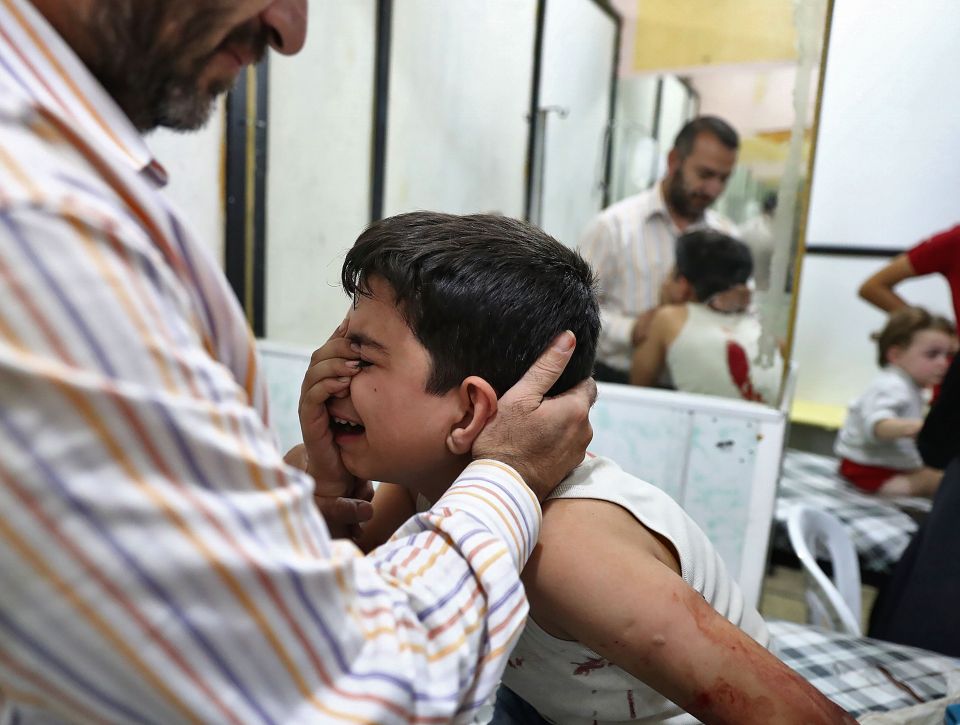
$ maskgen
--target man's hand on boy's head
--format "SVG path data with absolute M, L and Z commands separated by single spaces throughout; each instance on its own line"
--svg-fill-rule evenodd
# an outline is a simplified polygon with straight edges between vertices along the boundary
M 550 398 L 543 397 L 563 372 L 575 348 L 576 338 L 568 331 L 557 337 L 517 384 L 505 393 L 498 402 L 497 412 L 474 442 L 472 452 L 475 459 L 486 458 L 501 461 L 516 469 L 541 501 L 582 461 L 593 434 L 589 421 L 589 410 L 596 398 L 596 386 L 592 379 L 587 379 L 561 395 Z
M 654 307 L 640 314 L 635 320 L 631 332 L 631 344 L 635 347 L 640 345 L 646 338 L 649 332 L 651 322 L 659 307 Z
M 344 321 L 324 345 L 313 353 L 310 364 L 303 381 L 298 412 L 304 444 L 304 469 L 315 479 L 316 487 L 314 498 L 334 537 L 348 536 L 357 524 L 369 519 L 372 514 L 372 508 L 369 503 L 369 482 L 360 481 L 347 471 L 342 462 L 339 450 L 334 443 L 327 403 L 332 398 L 346 396 L 352 378 L 358 371 L 359 354 L 344 336 L 346 328 Z

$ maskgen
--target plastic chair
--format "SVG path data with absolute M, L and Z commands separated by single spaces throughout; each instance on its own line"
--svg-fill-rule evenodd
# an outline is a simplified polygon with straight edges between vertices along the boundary
M 789 514 L 787 524 L 789 539 L 806 573 L 807 585 L 805 593 L 808 615 L 808 623 L 857 636 L 862 636 L 861 614 L 861 583 L 858 557 L 852 540 L 841 521 L 832 514 L 804 506 L 796 506 Z M 833 578 L 828 577 L 816 560 L 819 552 L 825 552 L 832 568 Z

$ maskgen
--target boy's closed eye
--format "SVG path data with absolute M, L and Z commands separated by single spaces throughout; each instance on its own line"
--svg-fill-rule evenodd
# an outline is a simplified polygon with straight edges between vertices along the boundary
M 362 370 L 363 369 L 372 366 L 374 363 L 371 361 L 361 358 L 357 361 L 358 363 L 358 368 Z

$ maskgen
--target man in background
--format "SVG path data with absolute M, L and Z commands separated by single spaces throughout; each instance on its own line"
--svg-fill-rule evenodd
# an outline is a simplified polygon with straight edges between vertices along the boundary
M 495 688 L 528 609 L 519 574 L 540 533 L 540 500 L 582 459 L 590 434 L 587 415 L 592 393 L 590 381 L 557 398 L 543 398 L 573 353 L 573 334 L 561 334 L 521 382 L 499 399 L 490 435 L 474 442 L 469 466 L 434 508 L 409 522 L 407 535 L 364 558 L 350 542 L 332 540 L 317 507 L 337 526 L 356 524 L 370 506 L 349 501 L 364 484 L 345 475 L 329 429 L 328 398 L 343 393 L 357 369 L 352 367 L 306 404 L 316 439 L 331 441 L 296 462 L 313 475 L 285 463 L 269 427 L 265 386 L 250 329 L 221 271 L 160 191 L 166 175 L 139 135 L 159 126 L 191 130 L 203 124 L 216 97 L 269 48 L 295 54 L 305 42 L 307 0 L 1 0 L 0 22 L 0 508 L 0 722 L 445 722 L 469 715 Z
M 580 252 L 594 269 L 599 281 L 602 325 L 595 370 L 595 379 L 627 384 L 633 350 L 646 336 L 652 316 L 660 303 L 660 287 L 668 279 L 675 262 L 674 242 L 681 233 L 703 227 L 714 228 L 729 234 L 735 233 L 734 225 L 709 209 L 723 191 L 736 163 L 739 141 L 736 131 L 722 119 L 712 116 L 701 116 L 690 121 L 681 129 L 668 156 L 668 169 L 664 178 L 649 189 L 606 208 L 589 226 L 580 239 Z
M 768 291 L 770 286 L 770 276 L 772 259 L 774 248 L 773 229 L 774 219 L 778 203 L 778 195 L 776 191 L 769 191 L 763 196 L 760 213 L 742 223 L 739 227 L 740 238 L 750 249 L 754 264 L 753 278 L 756 290 L 762 292 Z

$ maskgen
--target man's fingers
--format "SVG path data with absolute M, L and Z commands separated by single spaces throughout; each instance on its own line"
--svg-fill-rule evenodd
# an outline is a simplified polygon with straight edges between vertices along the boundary
M 538 401 L 542 399 L 562 374 L 573 353 L 577 340 L 571 331 L 565 331 L 554 339 L 549 347 L 534 363 L 515 386 L 503 396 L 505 400 L 511 397 L 527 397 Z
M 596 383 L 592 377 L 582 381 L 564 394 L 569 394 L 578 395 L 583 394 L 588 401 L 589 408 L 593 408 L 598 396 L 598 391 Z
M 358 479 L 356 484 L 352 492 L 350 492 L 349 497 L 360 501 L 372 501 L 374 493 L 374 489 L 371 481 L 368 480 Z
M 362 523 L 371 519 L 373 515 L 373 505 L 368 501 L 347 498 L 316 495 L 315 500 L 323 516 L 331 526 L 350 526 Z
M 357 523 L 362 523 L 368 521 L 373 518 L 374 509 L 372 504 L 370 501 L 354 499 L 355 509 L 357 519 Z
M 542 403 L 542 410 L 549 410 L 554 415 L 561 415 L 569 420 L 586 433 L 585 441 L 589 442 L 592 438 L 592 431 L 589 421 L 589 414 L 597 396 L 597 387 L 592 378 L 587 378 L 558 396 L 549 398 Z

